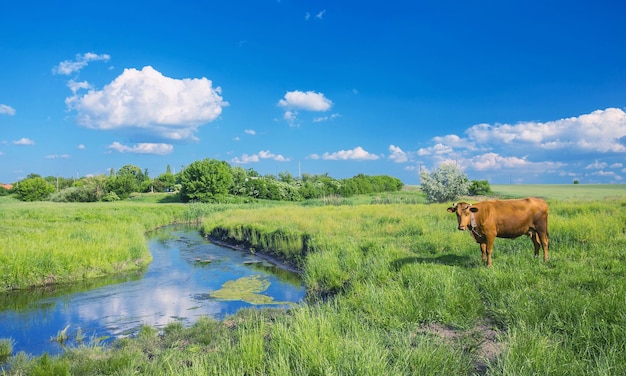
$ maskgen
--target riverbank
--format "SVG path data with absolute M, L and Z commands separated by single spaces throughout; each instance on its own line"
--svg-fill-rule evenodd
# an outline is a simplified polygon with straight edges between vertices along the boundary
M 0 268 L 0 292 L 54 284 L 63 284 L 141 269 L 150 263 L 151 257 L 146 245 L 145 234 L 148 230 L 174 222 L 186 209 L 183 204 L 151 204 L 127 202 L 113 203 L 63 204 L 48 202 L 23 202 L 2 198 L 0 202 Z

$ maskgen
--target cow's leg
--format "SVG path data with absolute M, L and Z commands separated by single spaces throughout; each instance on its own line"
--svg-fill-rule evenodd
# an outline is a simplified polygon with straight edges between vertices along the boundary
M 543 256 L 544 262 L 548 262 L 548 257 L 549 237 L 547 230 L 546 232 L 542 232 L 538 234 L 541 244 L 542 249 L 543 247 Z
M 529 232 L 529 236 L 531 239 L 533 243 L 534 249 L 534 253 L 535 257 L 538 257 L 539 253 L 539 248 L 541 247 L 540 240 L 539 236 L 537 231 L 536 231 L 532 229 Z
M 486 236 L 486 240 L 484 244 L 487 258 L 487 267 L 490 267 L 492 262 L 492 258 L 491 257 L 495 236 Z
M 487 261 L 486 244 L 487 243 L 482 242 L 481 244 L 480 242 L 480 247 L 482 255 L 482 261 L 485 262 Z

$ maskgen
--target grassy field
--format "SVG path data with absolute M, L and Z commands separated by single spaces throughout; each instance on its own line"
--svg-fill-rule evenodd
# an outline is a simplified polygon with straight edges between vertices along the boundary
M 65 204 L 46 202 L 21 202 L 3 196 L 0 200 L 0 272 L 0 291 L 57 283 L 66 283 L 145 267 L 152 260 L 145 240 L 145 232 L 156 227 L 171 223 L 184 212 L 186 206 L 179 204 L 137 203 L 133 202 L 114 203 Z
M 493 185 L 492 189 L 496 195 L 503 198 L 510 197 L 516 197 L 531 196 L 547 198 L 555 200 L 563 200 L 570 201 L 574 200 L 581 201 L 593 201 L 619 199 L 626 197 L 626 184 L 607 184 L 603 185 L 597 184 L 571 184 L 567 185 L 561 184 L 552 184 L 548 185 Z
M 291 260 L 302 269 L 308 293 L 307 302 L 289 311 L 245 310 L 221 322 L 206 317 L 189 328 L 173 322 L 162 333 L 145 326 L 135 339 L 123 339 L 110 349 L 92 345 L 71 349 L 59 358 L 42 357 L 31 359 L 21 353 L 9 358 L 10 370 L 6 374 L 29 374 L 268 375 L 483 375 L 626 375 L 626 192 L 621 186 L 558 186 L 493 186 L 495 193 L 508 197 L 544 196 L 550 204 L 550 261 L 546 263 L 533 257 L 532 243 L 527 237 L 495 240 L 492 269 L 483 267 L 479 249 L 467 233 L 457 231 L 455 217 L 445 211 L 447 204 L 424 204 L 418 190 L 412 189 L 392 195 L 374 195 L 342 200 L 332 198 L 301 204 L 229 209 L 198 205 L 191 211 L 204 215 L 202 230 L 260 251 L 271 252 Z M 155 203 L 114 204 L 150 213 Z M 44 207 L 40 222 L 54 212 Z

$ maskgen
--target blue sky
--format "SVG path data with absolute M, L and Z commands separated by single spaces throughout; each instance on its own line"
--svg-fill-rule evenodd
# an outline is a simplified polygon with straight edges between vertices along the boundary
M 267 0 L 197 1 L 81 1 L 45 2 L 24 0 L 3 3 L 0 7 L 0 183 L 15 182 L 31 173 L 71 177 L 105 173 L 129 163 L 140 167 L 156 178 L 169 164 L 175 172 L 194 161 L 210 157 L 265 174 L 291 173 L 328 174 L 335 178 L 347 178 L 358 174 L 395 176 L 407 184 L 419 184 L 418 170 L 436 168 L 442 163 L 456 163 L 470 178 L 495 184 L 530 183 L 626 183 L 626 4 L 621 1 L 388 1 L 384 2 Z

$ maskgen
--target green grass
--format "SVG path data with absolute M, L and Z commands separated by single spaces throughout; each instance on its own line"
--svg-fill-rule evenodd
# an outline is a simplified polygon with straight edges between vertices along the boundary
M 205 212 L 203 229 L 262 251 L 270 250 L 299 263 L 307 288 L 307 302 L 289 310 L 244 310 L 220 322 L 205 317 L 189 328 L 173 322 L 160 333 L 146 326 L 134 339 L 121 339 L 111 349 L 87 345 L 72 349 L 59 358 L 40 357 L 29 361 L 19 354 L 11 357 L 9 374 L 31 374 L 40 371 L 87 375 L 105 374 L 188 375 L 384 375 L 464 375 L 479 374 L 510 375 L 626 375 L 626 283 L 626 198 L 618 186 L 608 194 L 592 190 L 574 198 L 580 185 L 571 185 L 557 191 L 533 186 L 506 195 L 546 197 L 550 205 L 550 261 L 546 263 L 533 257 L 532 243 L 527 237 L 495 240 L 492 269 L 483 267 L 478 247 L 467 234 L 456 230 L 456 219 L 446 211 L 447 204 L 423 204 L 408 197 L 383 204 L 362 198 L 369 203 L 329 203 L 310 206 L 295 204 L 268 207 L 194 208 L 194 212 Z
M 495 185 L 491 187 L 494 194 L 500 197 L 521 197 L 532 196 L 560 200 L 595 201 L 611 199 L 622 199 L 626 197 L 626 184 L 546 184 L 544 185 Z
M 156 204 L 127 202 L 109 203 L 67 204 L 44 202 L 29 203 L 3 199 L 0 203 L 0 284 L 0 291 L 59 283 L 65 283 L 128 271 L 144 267 L 152 260 L 144 236 L 146 231 L 172 222 L 183 213 L 185 206 L 178 204 Z

